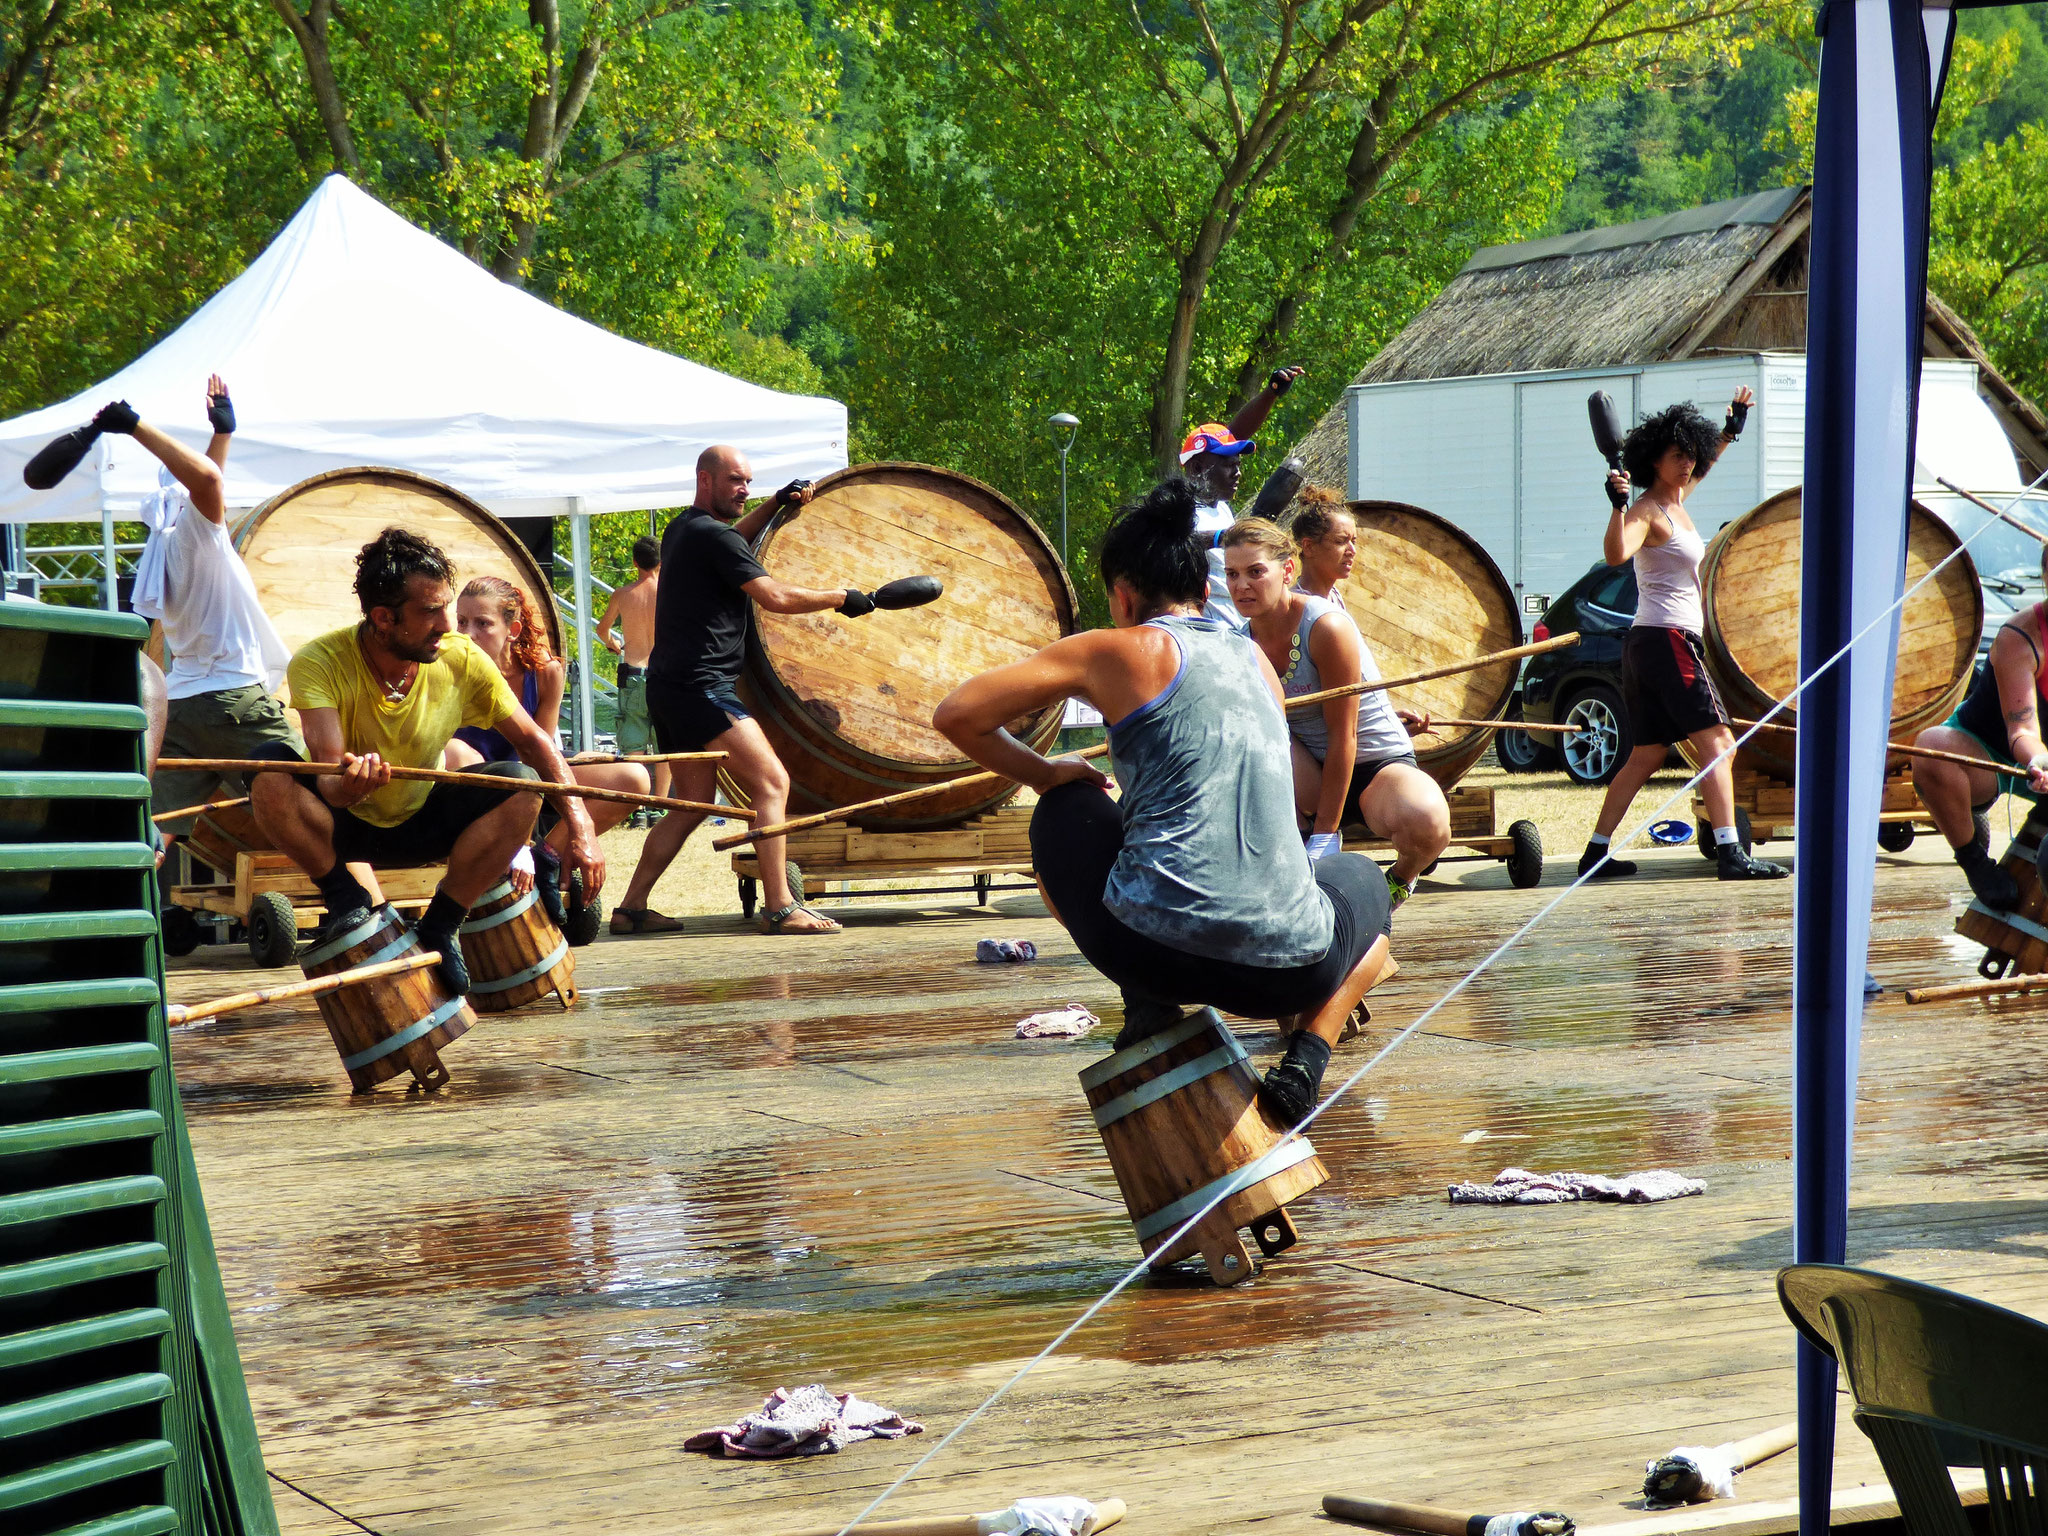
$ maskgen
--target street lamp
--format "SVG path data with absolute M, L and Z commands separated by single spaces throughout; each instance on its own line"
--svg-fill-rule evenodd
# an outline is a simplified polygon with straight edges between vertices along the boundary
M 1067 429 L 1066 439 L 1058 448 L 1060 459 L 1060 499 L 1061 503 L 1060 548 L 1063 565 L 1068 562 L 1067 460 L 1080 424 L 1079 419 L 1071 413 L 1062 412 L 1049 417 L 1049 426 Z

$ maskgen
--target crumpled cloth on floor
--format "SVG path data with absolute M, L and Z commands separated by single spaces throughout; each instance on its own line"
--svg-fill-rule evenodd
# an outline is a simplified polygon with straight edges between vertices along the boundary
M 1653 1170 L 1614 1178 L 1576 1172 L 1536 1173 L 1513 1167 L 1503 1170 L 1489 1186 L 1466 1181 L 1448 1187 L 1450 1203 L 1501 1205 L 1536 1205 L 1588 1200 L 1628 1203 L 1651 1203 L 1705 1193 L 1705 1184 L 1669 1170 Z
M 1736 1495 L 1735 1481 L 1738 1470 L 1734 1463 L 1732 1443 L 1716 1446 L 1677 1446 L 1664 1457 L 1646 1462 L 1645 1495 L 1660 1507 L 1675 1507 L 1669 1503 L 1659 1501 L 1660 1490 L 1656 1486 L 1663 1475 L 1683 1471 L 1669 1464 L 1688 1461 L 1699 1475 L 1701 1495 L 1690 1502 L 1706 1502 L 1711 1499 L 1733 1499 Z
M 1095 1512 L 1096 1505 L 1078 1496 L 1060 1495 L 1020 1499 L 1006 1509 L 977 1515 L 977 1523 L 981 1536 L 1078 1536 Z
M 1005 940 L 983 939 L 977 942 L 976 956 L 978 963 L 1020 963 L 1034 960 L 1037 956 L 1037 948 L 1034 942 L 1029 940 Z
M 849 1393 L 836 1393 L 815 1383 L 792 1390 L 777 1388 L 758 1411 L 732 1424 L 694 1434 L 683 1442 L 683 1449 L 732 1457 L 762 1459 L 837 1452 L 848 1443 L 869 1438 L 892 1439 L 923 1432 L 923 1425 Z
M 1054 1038 L 1078 1038 L 1100 1024 L 1100 1019 L 1083 1006 L 1071 1003 L 1062 1009 L 1034 1014 L 1018 1022 L 1015 1028 L 1015 1037 L 1021 1039 Z

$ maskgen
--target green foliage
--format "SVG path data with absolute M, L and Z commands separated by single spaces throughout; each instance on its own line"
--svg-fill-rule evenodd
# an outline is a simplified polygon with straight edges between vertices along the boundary
M 2003 142 L 1990 142 L 1951 169 L 1936 170 L 1929 283 L 1972 324 L 2002 372 L 2034 399 L 2048 397 L 2048 122 L 2026 122 Z

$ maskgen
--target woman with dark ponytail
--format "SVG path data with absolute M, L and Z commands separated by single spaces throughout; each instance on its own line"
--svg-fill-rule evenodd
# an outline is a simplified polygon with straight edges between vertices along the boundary
M 1251 1018 L 1300 1019 L 1284 1059 L 1266 1074 L 1259 1094 L 1269 1114 L 1284 1127 L 1296 1124 L 1316 1105 L 1323 1069 L 1352 1009 L 1388 966 L 1388 888 L 1376 865 L 1359 855 L 1333 854 L 1311 866 L 1295 823 L 1289 739 L 1277 677 L 1254 643 L 1203 613 L 1208 561 L 1195 536 L 1195 500 L 1186 482 L 1176 478 L 1124 509 L 1106 533 L 1098 556 L 1114 627 L 1063 638 L 1030 658 L 980 675 L 955 690 L 935 712 L 934 725 L 972 759 L 1039 792 L 1031 830 L 1034 863 L 1047 904 L 1086 958 L 1123 991 L 1125 1021 L 1119 1050 L 1181 1022 L 1181 1005 L 1212 1006 Z M 1107 721 L 1122 798 L 1109 797 L 1106 776 L 1079 757 L 1045 758 L 1010 735 L 1004 724 L 1072 697 L 1087 699 Z

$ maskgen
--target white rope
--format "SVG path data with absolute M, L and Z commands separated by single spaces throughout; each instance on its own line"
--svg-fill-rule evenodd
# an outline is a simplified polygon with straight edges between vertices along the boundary
M 1736 751 L 1893 614 L 1992 525 L 1989 520 L 1863 628 L 1725 749 L 1700 767 L 1692 777 L 1583 872 L 1350 1075 L 1275 1144 L 1275 1149 L 1297 1139 L 1326 1111 L 1581 888 L 1613 857 L 1614 849 L 1625 846 L 1703 782 L 1716 765 Z M 1102 1295 L 844 1525 L 837 1536 L 848 1536 L 883 1504 L 1150 1267 L 1149 1257 L 1140 1259 Z M 1161 1252 L 1176 1244 L 1237 1190 L 1228 1185 L 1154 1248 Z M 2048 470 L 2024 487 L 2005 507 L 2008 512 L 2048 477 Z

